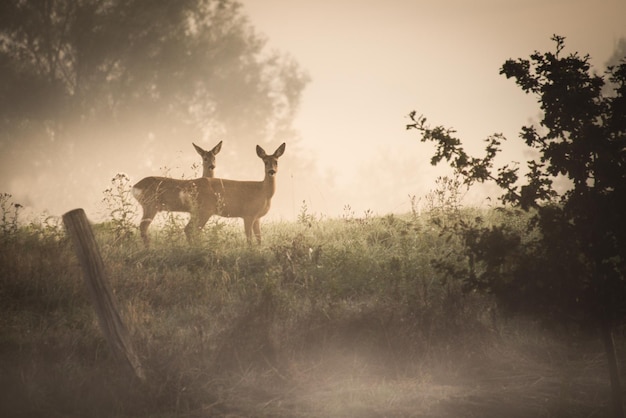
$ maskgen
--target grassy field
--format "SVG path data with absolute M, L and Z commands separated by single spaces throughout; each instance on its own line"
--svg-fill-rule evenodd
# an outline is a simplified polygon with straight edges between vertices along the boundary
M 441 232 L 447 218 L 436 213 L 357 217 L 350 213 L 339 219 L 321 219 L 303 212 L 296 223 L 264 223 L 264 242 L 261 246 L 247 244 L 240 223 L 210 222 L 197 245 L 189 246 L 175 220 L 152 230 L 153 248 L 143 249 L 136 231 L 116 222 L 93 225 L 110 280 L 148 379 L 143 384 L 114 359 L 101 333 L 74 252 L 61 226 L 52 219 L 20 227 L 4 217 L 0 248 L 0 417 L 545 417 L 600 417 L 609 415 L 609 379 L 602 347 L 595 336 L 572 330 L 548 329 L 536 320 L 503 317 L 488 295 L 461 292 L 461 281 L 434 269 L 432 261 L 442 257 L 462 261 L 455 238 Z M 471 209 L 455 215 L 470 218 L 480 216 L 491 222 L 518 222 L 513 215 Z M 623 353 L 623 336 L 618 336 L 619 349 Z

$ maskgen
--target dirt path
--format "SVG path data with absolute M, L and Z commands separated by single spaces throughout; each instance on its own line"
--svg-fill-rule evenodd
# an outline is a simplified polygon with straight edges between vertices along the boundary
M 471 360 L 461 359 L 458 366 L 452 361 L 441 364 L 397 363 L 396 367 L 384 366 L 370 358 L 348 353 L 328 353 L 322 360 L 295 363 L 291 366 L 284 386 L 277 390 L 267 387 L 267 393 L 262 402 L 249 405 L 258 416 L 279 417 L 424 417 L 435 418 L 472 417 L 600 417 L 608 415 L 609 388 L 604 359 L 601 351 L 572 347 L 562 352 L 534 350 L 531 354 L 523 347 L 500 347 Z

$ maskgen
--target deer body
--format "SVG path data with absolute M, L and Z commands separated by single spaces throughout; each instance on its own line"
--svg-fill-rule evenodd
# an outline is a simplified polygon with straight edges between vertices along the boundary
M 161 211 L 190 212 L 192 207 L 180 197 L 187 195 L 197 188 L 197 182 L 201 179 L 191 180 L 181 180 L 164 177 L 158 177 L 152 176 L 144 178 L 134 185 L 132 189 L 132 194 L 138 201 L 142 207 L 143 213 L 140 225 L 140 230 L 142 238 L 146 247 L 149 247 L 149 238 L 147 232 L 149 226 L 157 213 Z M 192 143 L 194 147 L 203 159 L 203 178 L 213 177 L 216 164 L 216 155 L 221 150 L 222 140 L 213 149 L 207 151 Z
M 185 229 L 188 238 L 204 226 L 211 216 L 216 215 L 229 218 L 236 217 L 244 219 L 244 229 L 248 242 L 251 242 L 253 233 L 259 243 L 261 242 L 260 219 L 268 213 L 271 206 L 271 201 L 276 189 L 277 160 L 284 153 L 285 147 L 284 143 L 271 155 L 267 155 L 263 149 L 257 145 L 257 155 L 263 160 L 265 167 L 265 178 L 261 181 L 239 181 L 215 178 L 204 178 L 190 181 L 192 185 L 187 188 L 182 199 L 192 208 L 190 221 Z

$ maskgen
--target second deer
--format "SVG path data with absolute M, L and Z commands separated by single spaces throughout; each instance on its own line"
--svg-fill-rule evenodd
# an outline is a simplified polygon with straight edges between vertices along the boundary
M 257 144 L 256 148 L 257 156 L 262 159 L 265 167 L 265 175 L 263 181 L 241 181 L 213 178 L 204 178 L 190 181 L 180 195 L 181 203 L 183 202 L 191 208 L 191 218 L 185 229 L 186 236 L 191 240 L 194 234 L 204 226 L 211 216 L 216 215 L 232 218 L 237 217 L 243 219 L 245 232 L 248 242 L 251 243 L 253 233 L 258 243 L 261 243 L 260 218 L 266 215 L 270 208 L 272 198 L 276 190 L 276 176 L 278 169 L 278 158 L 283 155 L 287 144 L 283 143 L 270 155 L 266 154 L 265 150 Z
M 132 193 L 142 207 L 143 213 L 140 223 L 140 230 L 142 238 L 146 247 L 149 247 L 149 238 L 147 232 L 149 226 L 158 212 L 163 211 L 175 211 L 190 212 L 179 200 L 178 195 L 181 189 L 180 182 L 184 180 L 178 180 L 165 177 L 156 177 L 152 176 L 144 178 L 134 185 L 132 189 Z M 216 164 L 216 155 L 221 151 L 222 141 L 221 141 L 209 151 L 205 150 L 193 143 L 192 144 L 203 160 L 203 177 L 213 177 Z

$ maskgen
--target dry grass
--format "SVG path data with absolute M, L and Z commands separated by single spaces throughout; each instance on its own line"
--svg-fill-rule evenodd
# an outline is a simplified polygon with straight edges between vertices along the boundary
M 0 416 L 23 417 L 338 417 L 516 417 L 607 416 L 609 389 L 604 355 L 593 336 L 579 334 L 565 338 L 518 319 L 501 325 L 491 321 L 492 304 L 482 295 L 463 295 L 458 284 L 443 281 L 430 266 L 429 258 L 447 244 L 417 219 L 390 218 L 326 222 L 308 225 L 267 226 L 265 245 L 248 247 L 239 229 L 208 231 L 205 246 L 191 247 L 184 243 L 158 246 L 146 252 L 137 240 L 114 240 L 104 226 L 97 232 L 111 281 L 148 376 L 147 384 L 136 383 L 112 356 L 102 336 L 83 285 L 79 267 L 70 246 L 58 233 L 47 237 L 18 231 L 9 241 L 1 242 L 0 261 Z

